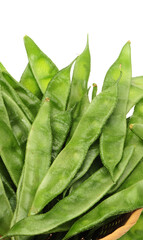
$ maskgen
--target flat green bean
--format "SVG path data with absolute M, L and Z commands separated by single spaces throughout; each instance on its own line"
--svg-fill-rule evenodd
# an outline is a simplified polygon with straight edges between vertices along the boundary
M 110 173 L 109 175 L 107 171 L 103 166 L 103 168 L 99 170 L 89 178 L 76 189 L 68 196 L 60 201 L 48 212 L 44 214 L 36 215 L 26 218 L 19 222 L 14 225 L 7 235 L 8 236 L 22 235 L 29 236 L 47 233 L 52 231 L 54 229 L 62 224 L 71 220 L 85 212 L 101 199 L 110 188 L 114 184 L 111 178 Z
M 133 106 L 143 98 L 143 76 L 139 76 L 141 77 L 136 77 L 132 78 L 131 83 L 129 94 L 127 106 L 127 112 L 129 112 Z
M 128 128 L 126 139 L 125 146 L 134 146 L 135 148 L 135 149 L 132 156 L 131 157 L 129 163 L 128 163 L 126 168 L 125 168 L 123 173 L 119 179 L 116 183 L 116 184 L 112 189 L 112 190 L 110 191 L 115 192 L 126 179 L 134 169 L 141 160 L 143 156 L 143 144 L 142 140 L 141 140 L 129 129 Z M 143 123 L 143 100 L 139 100 L 141 101 L 136 104 L 134 112 L 132 116 L 129 121 L 129 125 L 135 123 Z
M 89 77 L 90 71 L 90 56 L 88 39 L 87 37 L 87 42 L 85 50 L 77 57 L 74 67 L 72 81 L 71 85 L 71 89 L 69 97 L 68 105 L 68 109 L 72 109 L 76 103 L 77 104 L 80 101 L 83 96 L 87 91 L 87 85 Z
M 31 210 L 30 209 L 30 214 L 34 214 L 40 211 L 47 204 L 64 190 L 72 180 L 84 161 L 85 157 L 90 146 L 98 137 L 100 133 L 103 126 L 113 111 L 116 104 L 117 94 L 117 83 L 114 86 L 100 94 L 92 101 L 88 108 L 86 112 L 81 119 L 77 127 L 71 140 L 66 146 L 60 153 L 55 160 L 42 181 L 36 193 Z
M 0 121 L 0 132 L 1 136 L 0 141 L 0 149 L 1 157 L 15 185 L 17 186 L 21 173 L 23 165 L 23 162 L 24 158 L 23 153 L 12 131 L 6 124 L 6 123 L 1 120 Z
M 103 91 L 114 84 L 115 81 L 119 78 L 120 70 L 120 63 L 121 65 L 122 73 L 121 78 L 118 85 L 118 99 L 116 107 L 113 113 L 107 123 L 104 127 L 101 135 L 100 142 L 100 148 L 101 158 L 104 165 L 109 171 L 113 178 L 113 172 L 116 165 L 120 162 L 122 155 L 126 133 L 126 111 L 129 91 L 130 87 L 131 77 L 131 57 L 130 42 L 127 42 L 122 49 L 122 50 L 118 58 L 115 62 L 110 68 L 106 74 L 103 86 Z
M 35 78 L 33 74 L 29 63 L 28 63 L 21 77 L 20 82 L 23 86 L 31 92 L 37 97 L 40 99 L 41 99 L 43 95 L 39 87 Z
M 48 98 L 43 102 L 43 103 L 33 123 L 29 134 L 27 143 L 26 148 L 25 164 L 24 168 L 23 179 L 19 198 L 16 211 L 16 216 L 15 221 L 18 221 L 27 216 L 32 204 L 33 199 L 35 195 L 37 189 L 43 178 L 47 172 L 48 169 L 50 165 L 51 159 L 52 138 L 50 126 L 50 102 Z
M 3 77 L 14 89 L 16 91 L 20 98 L 23 102 L 26 105 L 33 115 L 35 118 L 35 116 L 37 113 L 39 109 L 40 105 L 40 100 L 33 94 L 22 85 L 22 84 L 18 82 L 10 75 L 6 69 L 1 72 L 1 73 Z
M 13 215 L 12 210 L 7 197 L 5 192 L 4 187 L 0 176 L 0 235 L 4 235 L 8 231 L 10 227 L 10 223 Z
M 58 71 L 58 69 L 55 64 L 51 61 L 51 59 L 46 56 L 34 42 L 30 37 L 26 36 L 25 35 L 24 40 L 25 46 L 27 53 L 29 61 L 30 66 L 32 70 L 33 74 L 42 93 L 45 93 L 45 91 L 50 81 Z
M 20 146 L 23 147 L 25 144 L 27 140 L 28 135 L 31 128 L 31 124 L 27 118 L 19 107 L 13 99 L 11 98 L 3 91 L 3 97 L 7 112 L 9 116 L 11 126 L 14 134 Z
M 67 111 L 59 111 L 59 112 L 53 115 L 52 118 L 51 125 L 53 138 L 52 151 L 52 163 L 57 156 L 62 148 L 68 134 L 71 124 L 71 113 Z
M 31 112 L 27 107 L 22 101 L 16 92 L 4 78 L 0 78 L 0 83 L 1 89 L 5 91 L 7 94 L 8 95 L 15 101 L 22 110 L 29 120 L 31 122 L 33 122 L 34 118 Z
M 143 180 L 139 182 L 130 187 L 115 194 L 105 200 L 98 205 L 92 210 L 75 222 L 69 231 L 64 238 L 64 240 L 68 239 L 73 236 L 79 233 L 90 229 L 94 227 L 94 231 L 104 224 L 104 221 L 111 217 L 116 216 L 120 214 L 126 213 L 143 207 Z M 121 199 L 125 199 L 122 202 Z

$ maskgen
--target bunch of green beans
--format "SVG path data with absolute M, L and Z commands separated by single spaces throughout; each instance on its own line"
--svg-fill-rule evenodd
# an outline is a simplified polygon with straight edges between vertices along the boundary
M 124 45 L 117 59 L 107 72 L 101 93 L 97 94 L 97 86 L 94 82 L 90 90 L 88 83 L 91 62 L 88 38 L 86 46 L 83 52 L 65 68 L 59 70 L 49 57 L 43 53 L 30 37 L 25 36 L 24 41 L 28 59 L 28 63 L 19 82 L 12 77 L 0 62 L 0 231 L 1 239 L 26 240 L 37 240 L 41 239 L 62 240 L 70 239 L 77 240 L 83 239 L 88 240 L 99 239 L 99 229 L 122 215 L 143 207 L 143 76 L 132 78 L 131 53 L 130 41 Z M 133 115 L 127 118 L 127 113 L 134 107 Z M 134 235 L 134 239 L 138 239 L 138 231 L 132 230 Z M 103 236 L 100 231 L 100 238 Z M 137 229 L 141 227 L 137 225 Z

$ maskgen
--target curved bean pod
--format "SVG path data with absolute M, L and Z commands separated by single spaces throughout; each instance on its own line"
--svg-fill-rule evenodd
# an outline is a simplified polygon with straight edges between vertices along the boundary
M 7 236 L 24 235 L 29 236 L 47 233 L 50 232 L 57 227 L 58 227 L 62 224 L 71 220 L 87 211 L 90 208 L 96 203 L 104 196 L 114 183 L 113 182 L 110 175 L 104 167 L 103 168 L 99 170 L 89 178 L 76 189 L 68 196 L 60 201 L 48 212 L 44 214 L 37 215 L 26 218 L 19 222 L 14 225 L 8 233 Z M 85 193 L 88 191 L 88 194 Z
M 40 99 L 41 99 L 43 95 L 39 87 L 35 78 L 33 74 L 29 63 L 28 63 L 21 77 L 20 82 L 23 86 L 31 92 L 37 97 Z
M 92 210 L 75 222 L 69 231 L 64 238 L 64 240 L 68 239 L 73 236 L 78 234 L 79 233 L 90 229 L 94 227 L 95 230 L 99 228 L 104 222 L 106 220 L 111 217 L 121 214 L 133 211 L 134 210 L 143 207 L 143 180 L 139 182 L 128 188 L 113 195 L 102 202 L 98 205 Z M 121 199 L 125 199 L 122 202 Z
M 143 124 L 139 124 L 135 123 L 134 124 L 130 124 L 129 127 L 132 132 L 142 140 L 143 140 Z
M 13 99 L 11 98 L 3 91 L 3 97 L 4 101 L 9 117 L 11 126 L 14 134 L 17 140 L 21 147 L 23 147 L 23 146 L 27 140 L 28 135 L 31 128 L 31 124 L 27 118 L 19 107 Z
M 139 181 L 143 180 L 143 158 L 136 167 L 128 177 L 123 183 L 118 190 L 119 191 L 120 191 L 131 186 Z
M 116 183 L 116 184 L 112 189 L 111 191 L 114 192 L 117 190 L 130 174 L 141 160 L 143 156 L 143 144 L 142 140 L 141 140 L 129 129 L 128 128 L 126 139 L 125 146 L 135 146 L 135 149 L 126 168 L 125 168 L 123 173 L 119 179 Z M 129 121 L 129 125 L 135 123 L 143 123 L 143 100 L 140 100 L 140 102 L 136 104 L 136 106 L 133 115 L 130 119 Z
M 73 62 L 70 65 L 63 69 L 58 72 L 49 83 L 46 91 L 43 98 L 44 100 L 46 97 L 50 98 L 51 108 L 51 123 L 53 138 L 53 139 L 52 161 L 53 161 L 60 151 L 64 143 L 70 128 L 71 124 L 71 112 L 66 111 L 67 102 L 69 94 L 70 88 L 70 73 Z
M 73 135 L 78 125 L 80 120 L 85 113 L 88 108 L 90 103 L 89 100 L 87 93 L 85 93 L 81 99 L 80 102 L 79 101 L 72 112 L 72 124 L 69 135 L 67 140 L 67 144 L 69 142 Z
M 1 136 L 0 141 L 0 153 L 3 161 L 15 185 L 17 186 L 21 173 L 23 165 L 23 157 L 24 159 L 23 153 L 14 135 L 13 134 L 11 129 L 1 120 L 0 121 L 0 132 Z
M 87 91 L 87 85 L 89 77 L 90 71 L 90 56 L 88 39 L 87 37 L 87 42 L 85 50 L 77 57 L 74 67 L 72 81 L 71 85 L 71 89 L 69 97 L 68 105 L 68 109 L 72 109 L 75 105 L 76 104 L 80 101 L 83 96 Z
M 113 113 L 107 123 L 103 129 L 100 140 L 100 146 L 101 158 L 104 165 L 109 171 L 112 177 L 113 177 L 113 172 L 115 167 L 119 162 L 121 160 L 126 134 L 126 111 L 129 91 L 130 87 L 131 77 L 131 55 L 130 44 L 131 43 L 127 42 L 122 49 L 122 50 L 118 58 L 108 71 L 105 78 L 103 86 L 103 90 L 104 90 L 111 86 L 116 81 L 113 79 L 117 79 L 119 78 L 120 70 L 120 63 L 121 65 L 122 71 L 122 75 L 118 85 L 118 101 Z
M 50 124 L 50 103 L 49 99 L 45 99 L 45 102 L 42 104 L 40 109 L 32 125 L 28 138 L 26 149 L 25 163 L 23 175 L 23 179 L 19 198 L 16 211 L 16 219 L 14 220 L 18 221 L 27 216 L 31 206 L 37 189 L 43 178 L 47 172 L 48 169 L 50 165 L 51 160 L 51 156 L 52 138 Z
M 40 89 L 41 89 L 42 93 L 45 93 L 46 87 L 47 89 L 48 84 L 53 77 L 58 71 L 58 69 L 55 64 L 51 61 L 51 59 L 46 56 L 34 42 L 30 37 L 26 36 L 24 38 L 24 42 L 28 57 L 30 66 L 34 75 L 35 78 L 38 84 Z
M 12 88 L 16 91 L 20 98 L 23 102 L 28 108 L 30 110 L 34 117 L 37 113 L 39 109 L 40 105 L 40 101 L 37 97 L 24 87 L 21 83 L 16 81 L 7 71 L 6 69 L 1 72 L 1 73 L 4 79 L 10 84 Z
M 5 192 L 4 187 L 0 176 L 0 224 L 1 222 L 0 227 L 0 235 L 4 235 L 8 231 L 10 227 L 10 223 L 13 215 L 12 210 L 7 197 Z
M 86 112 L 81 119 L 71 140 L 66 146 L 60 153 L 55 160 L 42 181 L 36 193 L 34 201 L 31 209 L 29 214 L 34 214 L 38 212 L 43 209 L 43 207 L 47 204 L 58 195 L 63 192 L 63 191 L 68 185 L 71 181 L 81 166 L 84 160 L 88 150 L 90 146 L 98 137 L 100 133 L 103 126 L 113 111 L 116 104 L 117 94 L 117 85 L 115 84 L 114 86 L 98 95 L 91 103 L 88 108 Z
M 0 83 L 1 89 L 5 91 L 7 94 L 8 95 L 15 101 L 22 110 L 29 120 L 31 122 L 33 122 L 34 118 L 30 110 L 25 105 L 20 98 L 16 92 L 4 78 L 0 78 Z
M 71 124 L 71 113 L 67 111 L 59 111 L 59 112 L 53 115 L 52 117 L 51 126 L 53 138 L 52 151 L 52 163 L 57 156 L 62 148 L 68 134 Z
M 63 69 L 58 72 L 52 79 L 49 83 L 43 98 L 44 100 L 46 97 L 50 98 L 51 103 L 52 107 L 51 105 L 52 114 L 55 110 L 65 111 L 66 110 L 67 102 L 69 94 L 70 88 L 70 73 L 73 62 L 72 63 Z
M 127 106 L 127 112 L 129 112 L 133 106 L 143 98 L 143 76 L 139 76 L 141 77 L 136 77 L 132 78 L 131 83 L 129 94 Z

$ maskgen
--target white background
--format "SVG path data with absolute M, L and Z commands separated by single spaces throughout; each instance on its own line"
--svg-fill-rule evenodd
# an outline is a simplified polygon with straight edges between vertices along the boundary
M 113 0 L 38 0 L 40 1 L 32 0 L 0 0 L 0 60 L 11 74 L 12 74 L 18 81 L 27 63 L 27 58 L 23 42 L 23 35 L 29 35 L 46 54 L 55 62 L 59 69 L 63 68 L 71 62 L 76 56 L 82 52 L 86 43 L 87 32 L 89 35 L 89 40 L 91 55 L 91 72 L 89 85 L 94 82 L 97 83 L 100 90 L 106 73 L 111 64 L 116 60 L 123 45 L 129 40 L 131 41 L 132 55 L 132 68 L 133 76 L 143 75 L 143 0 L 119 0 L 121 1 Z

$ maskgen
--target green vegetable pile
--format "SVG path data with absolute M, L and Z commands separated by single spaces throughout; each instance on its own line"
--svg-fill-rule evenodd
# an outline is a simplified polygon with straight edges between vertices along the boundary
M 28 63 L 19 83 L 9 74 L 2 64 L 0 64 L 0 191 L 0 235 L 4 238 L 19 240 L 70 239 L 98 239 L 107 235 L 109 231 L 99 231 L 102 227 L 124 214 L 143 207 L 143 81 L 143 77 L 132 77 L 130 41 L 124 45 L 118 58 L 106 73 L 101 93 L 97 94 L 97 84 L 92 85 L 92 100 L 89 100 L 89 93 L 88 82 L 90 71 L 90 54 L 88 40 L 85 49 L 75 60 L 62 70 L 58 70 L 56 66 L 39 48 L 29 37 L 25 36 L 24 41 L 28 57 Z M 134 107 L 133 116 L 126 118 L 127 114 Z

